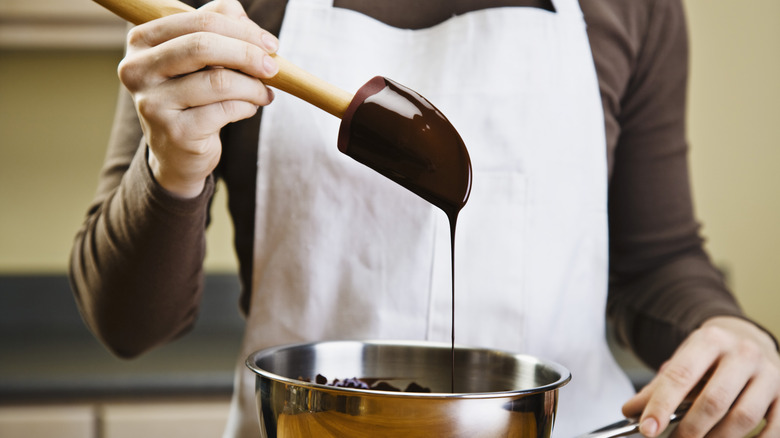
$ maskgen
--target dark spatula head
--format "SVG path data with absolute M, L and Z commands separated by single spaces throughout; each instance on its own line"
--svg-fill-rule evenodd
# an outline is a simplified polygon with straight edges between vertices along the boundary
M 339 132 L 338 145 L 340 151 L 405 187 L 446 212 L 455 214 L 466 204 L 471 188 L 472 172 L 469 154 L 461 137 L 445 116 L 426 99 L 415 91 L 386 78 L 377 76 L 359 89 L 343 117 Z

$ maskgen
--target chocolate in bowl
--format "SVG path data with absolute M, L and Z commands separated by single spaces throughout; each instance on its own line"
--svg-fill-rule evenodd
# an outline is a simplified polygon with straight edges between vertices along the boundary
M 341 379 L 336 378 L 331 381 L 321 374 L 318 374 L 313 380 L 300 377 L 298 379 L 308 382 L 314 381 L 316 383 L 334 387 L 340 387 L 364 389 L 368 389 L 378 391 L 407 392 L 427 393 L 431 392 L 430 388 L 424 387 L 416 382 L 412 382 L 406 385 L 405 390 L 390 383 L 395 378 L 374 378 L 364 377 L 360 378 L 356 377 Z
M 455 391 L 451 392 L 452 351 L 449 343 L 381 341 L 332 341 L 281 346 L 259 351 L 249 356 L 247 366 L 256 374 L 256 397 L 262 437 L 308 436 L 331 437 L 398 436 L 402 434 L 413 437 L 434 436 L 463 437 L 488 436 L 547 437 L 551 435 L 557 406 L 558 390 L 570 380 L 570 372 L 560 365 L 534 357 L 495 350 L 459 346 L 455 348 Z M 399 388 L 413 381 L 432 389 L 430 393 L 407 393 L 331 386 L 300 380 L 299 376 L 314 376 L 318 374 L 337 376 L 366 376 L 391 377 Z

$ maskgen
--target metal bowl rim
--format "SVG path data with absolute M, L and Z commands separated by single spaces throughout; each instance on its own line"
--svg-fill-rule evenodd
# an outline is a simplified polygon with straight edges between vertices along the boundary
M 541 393 L 556 390 L 565 385 L 571 380 L 571 372 L 561 364 L 534 356 L 509 352 L 504 350 L 496 349 L 473 347 L 455 344 L 455 349 L 490 352 L 513 357 L 521 361 L 541 364 L 552 369 L 560 374 L 560 378 L 554 382 L 541 386 L 526 389 L 506 391 L 465 393 L 426 393 L 371 390 L 355 388 L 337 387 L 285 377 L 260 368 L 256 364 L 255 358 L 268 356 L 280 351 L 329 344 L 355 344 L 366 345 L 408 347 L 445 348 L 451 350 L 451 343 L 426 341 L 360 340 L 339 340 L 335 341 L 321 341 L 286 344 L 265 348 L 251 353 L 245 361 L 247 367 L 259 376 L 286 384 L 329 392 L 361 394 L 382 397 L 432 398 L 445 399 L 453 398 L 458 399 L 484 399 L 510 397 Z

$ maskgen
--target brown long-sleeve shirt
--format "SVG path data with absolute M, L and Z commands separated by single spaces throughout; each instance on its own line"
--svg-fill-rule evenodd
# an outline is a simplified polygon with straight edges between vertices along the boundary
M 717 315 L 742 316 L 739 307 L 705 253 L 693 209 L 689 185 L 685 125 L 685 105 L 688 62 L 686 24 L 680 0 L 581 0 L 599 83 L 604 110 L 610 183 L 609 194 L 610 282 L 608 309 L 620 336 L 646 362 L 657 367 L 689 333 L 708 318 Z M 186 333 L 196 319 L 202 289 L 205 234 L 215 178 L 222 178 L 227 188 L 243 290 L 240 306 L 246 312 L 251 295 L 251 287 L 258 135 L 262 111 L 250 119 L 229 125 L 222 130 L 223 152 L 219 166 L 198 198 L 185 200 L 173 197 L 155 182 L 146 163 L 146 149 L 131 97 L 121 90 L 115 123 L 95 199 L 75 240 L 71 266 L 72 285 L 84 319 L 99 338 L 118 355 L 131 357 Z M 379 1 L 335 0 L 335 6 L 358 10 L 396 27 L 424 28 L 473 9 L 513 5 L 554 8 L 550 0 L 383 0 Z M 283 19 L 286 0 L 241 0 L 249 14 L 260 26 L 278 35 Z

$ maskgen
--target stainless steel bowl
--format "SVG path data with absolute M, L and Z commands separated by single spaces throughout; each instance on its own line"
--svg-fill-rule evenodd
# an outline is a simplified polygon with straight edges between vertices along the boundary
M 421 342 L 391 342 L 334 341 L 281 346 L 259 351 L 249 356 L 246 364 L 256 375 L 256 397 L 262 437 L 427 437 L 436 436 L 459 437 L 547 437 L 551 435 L 557 407 L 558 389 L 570 381 L 570 372 L 561 365 L 533 357 L 486 349 L 455 347 L 455 389 L 451 391 L 452 350 L 450 344 Z M 431 389 L 432 393 L 404 393 L 336 387 L 312 383 L 318 373 L 329 378 L 379 378 L 403 389 L 411 381 Z

